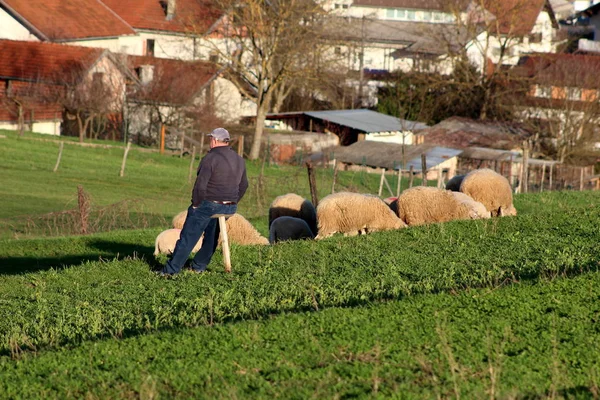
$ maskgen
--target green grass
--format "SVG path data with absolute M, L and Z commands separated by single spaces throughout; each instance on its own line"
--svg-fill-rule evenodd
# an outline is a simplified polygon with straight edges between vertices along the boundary
M 96 148 L 65 145 L 59 169 L 53 172 L 58 153 L 58 138 L 49 138 L 45 135 L 29 134 L 20 139 L 14 132 L 2 131 L 8 137 L 0 140 L 0 167 L 3 173 L 3 184 L 0 188 L 0 238 L 16 238 L 62 234 L 70 234 L 77 231 L 75 217 L 39 216 L 77 208 L 77 190 L 80 185 L 91 197 L 94 210 L 128 200 L 127 221 L 116 227 L 127 228 L 166 227 L 174 215 L 188 207 L 191 197 L 192 184 L 188 182 L 190 158 L 137 151 L 133 148 L 129 154 L 124 178 L 119 176 L 123 154 L 123 148 Z M 248 161 L 247 165 L 250 187 L 237 212 L 249 218 L 261 217 L 267 214 L 269 204 L 278 195 L 293 192 L 310 199 L 306 168 L 270 165 L 264 168 L 261 163 Z M 374 174 L 351 172 L 340 172 L 338 180 L 337 190 L 349 189 L 369 193 L 377 193 L 380 178 Z M 329 168 L 316 168 L 317 185 L 320 198 L 330 193 L 333 171 Z M 115 222 L 100 221 L 97 231 L 115 229 Z M 111 215 L 125 213 L 123 208 L 113 207 Z M 48 141 L 38 141 L 31 138 L 41 138 Z M 194 170 L 198 163 L 197 159 L 194 163 Z

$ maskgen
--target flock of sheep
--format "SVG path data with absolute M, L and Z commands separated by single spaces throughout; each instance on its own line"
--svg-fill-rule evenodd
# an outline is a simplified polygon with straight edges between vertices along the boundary
M 501 216 L 515 216 L 517 212 L 513 205 L 511 186 L 506 178 L 490 169 L 477 169 L 465 175 L 456 176 L 447 182 L 446 189 L 422 186 L 407 189 L 397 198 L 382 199 L 373 195 L 345 192 L 334 193 L 323 198 L 316 209 L 311 202 L 294 193 L 283 194 L 274 199 L 269 210 L 269 240 L 263 236 L 241 214 L 235 214 L 227 220 L 227 231 L 230 242 L 242 245 L 265 245 L 287 240 L 312 239 L 323 239 L 338 233 L 350 236 L 378 231 L 397 229 L 410 226 L 444 222 L 463 219 L 480 219 Z M 183 211 L 173 218 L 173 228 L 161 232 L 157 237 L 155 243 L 155 255 L 172 253 L 184 223 L 187 211 Z M 202 237 L 193 251 L 200 250 Z

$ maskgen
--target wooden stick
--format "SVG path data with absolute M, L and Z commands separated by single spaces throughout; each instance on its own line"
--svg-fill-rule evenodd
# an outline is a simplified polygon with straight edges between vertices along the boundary
M 584 185 L 584 180 L 583 182 L 584 176 L 584 168 L 581 168 L 580 171 L 580 191 L 583 191 Z
M 412 164 L 409 169 L 409 188 L 411 188 L 413 187 L 414 177 L 414 167 Z
M 529 153 L 529 149 L 526 142 L 524 143 L 523 154 L 522 166 L 521 179 L 521 193 L 527 193 L 528 191 L 528 178 L 529 176 L 528 171 L 529 165 L 528 167 Z
M 161 124 L 160 139 L 160 154 L 164 154 L 165 140 L 165 125 L 163 124 Z
M 188 180 L 188 182 L 191 182 L 191 180 L 193 172 L 194 167 L 195 159 L 196 146 L 192 146 L 192 154 L 189 167 Z
M 388 182 L 387 178 L 384 175 L 384 182 L 389 192 L 391 197 L 395 196 L 394 195 L 394 194 L 389 183 Z
M 551 164 L 549 170 L 549 190 L 552 190 L 553 176 L 553 164 Z
M 182 133 L 181 138 L 181 146 L 180 153 L 179 157 L 181 158 L 183 157 L 185 141 L 185 133 Z
M 334 168 L 333 175 L 331 192 L 332 194 L 335 193 L 335 187 L 337 179 L 338 171 L 338 163 L 336 159 L 334 159 Z
M 122 162 L 120 173 L 120 177 L 123 177 L 127 159 L 127 156 L 131 146 L 131 142 L 128 142 L 125 150 Z
M 383 187 L 383 183 L 385 179 L 385 170 L 386 169 L 382 168 L 380 182 L 378 193 L 378 196 L 381 197 Z
M 204 139 L 204 134 L 202 134 L 200 142 L 200 149 L 199 154 L 201 158 L 202 155 L 204 146 L 204 142 L 205 138 Z
M 545 176 L 546 165 L 544 164 L 542 164 L 542 171 L 540 185 L 540 192 L 544 192 L 543 191 Z
M 423 153 L 421 156 L 422 176 L 422 186 L 427 186 L 427 172 L 426 159 L 426 155 Z
M 318 204 L 318 196 L 317 192 L 315 176 L 313 167 L 311 162 L 307 160 L 306 164 L 309 180 L 309 184 L 311 195 L 313 206 L 316 208 Z
M 232 268 L 231 265 L 230 251 L 227 232 L 226 221 L 224 215 L 218 215 L 218 219 L 220 230 L 221 242 L 223 253 L 223 257 L 225 269 L 225 272 L 230 273 Z
M 401 186 L 402 173 L 402 169 L 399 169 L 398 172 L 397 190 L 396 198 L 400 196 Z
M 62 140 L 60 143 L 59 151 L 57 159 L 53 172 L 56 172 L 58 168 L 60 163 L 63 150 L 64 146 L 64 142 Z
M 442 187 L 443 177 L 443 170 L 440 166 L 438 169 L 437 189 Z
M 237 153 L 242 157 L 243 157 L 244 143 L 244 137 L 243 135 L 239 135 L 238 138 L 238 144 Z

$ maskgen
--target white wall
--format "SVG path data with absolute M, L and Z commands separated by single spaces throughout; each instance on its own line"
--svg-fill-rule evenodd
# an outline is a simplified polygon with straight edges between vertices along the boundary
M 0 7 L 0 39 L 20 40 L 27 41 L 39 41 L 39 39 L 30 33 L 28 29 L 27 29 L 2 9 Z
M 55 135 L 60 135 L 60 121 L 44 121 L 40 122 L 34 122 L 31 131 L 38 133 L 44 134 Z M 18 131 L 18 124 L 11 122 L 0 122 L 0 129 L 11 130 Z M 30 126 L 27 122 L 25 125 L 25 130 L 30 130 Z
M 409 131 L 399 132 L 398 130 L 393 132 L 386 132 L 370 133 L 365 135 L 365 141 L 372 141 L 389 143 L 402 144 L 403 142 L 403 135 L 404 137 L 404 145 L 411 145 L 413 142 L 413 133 Z

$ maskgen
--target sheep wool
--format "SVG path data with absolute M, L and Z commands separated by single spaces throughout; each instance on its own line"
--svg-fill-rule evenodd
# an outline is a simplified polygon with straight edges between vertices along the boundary
M 307 222 L 302 219 L 288 216 L 283 216 L 275 219 L 271 224 L 269 232 L 269 242 L 272 244 L 282 241 L 292 240 L 313 239 L 315 235 L 310 228 Z
M 240 245 L 269 245 L 269 240 L 260 234 L 248 220 L 241 215 L 237 213 L 227 219 L 226 224 L 229 241 Z
M 490 169 L 478 169 L 468 173 L 463 180 L 460 186 L 460 191 L 468 195 L 475 200 L 483 204 L 492 216 L 515 216 L 517 212 L 513 205 L 513 201 L 512 190 L 509 181 L 503 176 Z
M 383 200 L 376 196 L 371 195 L 347 192 L 340 192 L 326 196 L 319 204 L 317 208 L 318 232 L 316 239 L 322 239 L 331 236 L 336 233 L 342 233 L 348 235 L 355 235 L 362 232 L 370 232 L 397 229 L 402 228 L 406 226 L 394 213 L 390 208 Z
M 173 217 L 172 224 L 173 228 L 176 229 L 182 229 L 187 216 L 187 210 L 184 210 Z
M 466 175 L 457 175 L 453 177 L 446 183 L 445 188 L 446 190 L 450 190 L 455 192 L 459 192 L 460 190 L 460 186 L 465 176 Z
M 484 218 L 488 213 L 483 212 L 484 216 L 478 213 L 482 212 L 480 207 L 478 212 L 474 203 L 470 203 L 466 198 L 459 199 L 451 191 L 430 187 L 420 186 L 405 190 L 397 200 L 397 208 L 400 219 L 410 226 L 444 222 L 455 220 Z
M 465 205 L 470 208 L 471 212 L 475 213 L 473 219 L 486 219 L 491 218 L 491 214 L 482 203 L 476 201 L 469 196 L 461 192 L 455 191 L 451 191 L 452 195 L 461 203 Z
M 276 197 L 271 204 L 269 210 L 269 229 L 274 220 L 283 216 L 288 216 L 302 219 L 307 223 L 314 235 L 316 235 L 317 231 L 317 218 L 315 208 L 311 202 L 304 198 L 294 193 L 289 193 Z
M 175 248 L 175 246 L 180 237 L 181 229 L 169 229 L 162 232 L 156 237 L 155 244 L 155 248 L 154 255 L 163 254 L 172 254 Z M 192 252 L 197 252 L 201 248 L 202 242 L 202 236 L 198 242 L 193 249 Z

